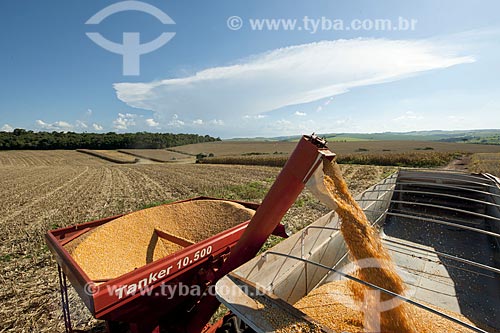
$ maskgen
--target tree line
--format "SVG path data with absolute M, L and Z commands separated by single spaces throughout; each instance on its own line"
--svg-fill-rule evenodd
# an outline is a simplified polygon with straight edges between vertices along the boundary
M 166 148 L 188 144 L 218 141 L 222 139 L 212 137 L 208 135 L 160 133 L 152 133 L 144 132 L 119 134 L 114 132 L 104 133 L 86 133 L 64 132 L 35 132 L 30 130 L 20 129 L 16 129 L 12 132 L 0 132 L 0 150 L 18 150 L 22 149 L 35 150 L 68 149 L 76 149 L 80 148 L 89 149 L 144 149 L 149 148 L 153 149 Z

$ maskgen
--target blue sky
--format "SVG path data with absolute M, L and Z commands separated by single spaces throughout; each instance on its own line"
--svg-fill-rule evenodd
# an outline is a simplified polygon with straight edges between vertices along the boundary
M 137 11 L 124 11 L 109 16 L 98 25 L 85 25 L 86 21 L 102 9 L 119 1 L 87 0 L 4 0 L 0 4 L 0 131 L 17 128 L 86 132 L 190 132 L 224 137 L 275 136 L 317 132 L 364 132 L 500 128 L 500 1 L 292 1 L 288 0 L 244 1 L 177 0 L 145 1 L 168 15 L 176 23 L 164 25 L 150 14 Z M 109 52 L 87 37 L 86 32 L 96 32 L 116 43 L 122 43 L 122 32 L 139 32 L 141 43 L 147 43 L 166 31 L 176 35 L 158 50 L 140 56 L 140 75 L 123 75 L 122 55 Z M 406 28 L 401 23 L 415 21 L 413 29 L 374 29 L 376 20 L 390 21 L 393 27 Z M 255 26 L 259 19 L 274 19 L 280 27 L 263 25 L 261 31 Z M 328 29 L 335 22 L 335 30 Z

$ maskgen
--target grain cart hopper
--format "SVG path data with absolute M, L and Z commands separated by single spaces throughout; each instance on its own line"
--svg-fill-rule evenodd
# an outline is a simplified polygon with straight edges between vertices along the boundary
M 67 278 L 94 317 L 106 321 L 108 332 L 121 332 L 118 323 L 127 323 L 129 330 L 134 333 L 167 332 L 214 332 L 223 324 L 222 320 L 213 326 L 207 324 L 219 305 L 212 288 L 217 280 L 254 257 L 271 234 L 286 236 L 281 220 L 309 180 L 314 180 L 324 157 L 332 161 L 335 155 L 327 149 L 325 141 L 313 135 L 302 137 L 277 179 L 260 205 L 207 198 L 197 198 L 152 208 L 156 213 L 154 220 L 148 218 L 147 210 L 140 211 L 50 231 L 46 235 L 47 244 L 58 264 L 64 319 L 67 332 L 72 332 L 67 286 Z M 197 229 L 217 225 L 206 234 Z M 200 206 L 212 207 L 208 215 Z M 165 220 L 174 220 L 174 226 L 164 224 Z M 188 292 L 179 293 L 180 287 L 188 288 Z

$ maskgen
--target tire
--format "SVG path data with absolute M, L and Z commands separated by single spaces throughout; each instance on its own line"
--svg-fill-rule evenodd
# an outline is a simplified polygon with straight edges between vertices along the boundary
M 224 318 L 222 326 L 216 330 L 216 333 L 255 333 L 255 331 L 250 328 L 250 327 L 234 314 L 229 314 Z

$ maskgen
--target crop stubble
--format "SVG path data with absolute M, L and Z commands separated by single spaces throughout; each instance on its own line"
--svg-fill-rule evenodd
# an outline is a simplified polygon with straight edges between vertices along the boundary
M 125 213 L 142 208 L 147 204 L 182 199 L 200 195 L 225 196 L 231 187 L 258 181 L 268 189 L 280 169 L 267 167 L 223 165 L 117 165 L 83 154 L 72 151 L 40 151 L 20 152 L 10 151 L 0 153 L 0 225 L 2 229 L 0 236 L 1 261 L 0 278 L 2 285 L 0 289 L 0 332 L 63 332 L 63 327 L 59 299 L 56 266 L 45 246 L 44 235 L 47 230 L 81 223 L 99 218 Z M 299 198 L 300 203 L 292 207 L 284 220 L 297 228 L 313 221 L 324 213 L 326 209 L 306 193 Z M 343 166 L 343 173 L 356 193 L 379 181 L 391 168 Z M 79 328 L 95 326 L 96 322 L 90 316 L 75 293 L 70 288 L 70 300 L 74 324 Z M 260 201 L 262 197 L 240 199 Z M 230 193 L 236 197 L 239 193 Z
M 188 161 L 192 161 L 195 159 L 192 156 L 162 149 L 120 149 L 119 152 L 126 153 L 137 157 L 149 159 L 153 161 L 162 162 L 167 162 Z

